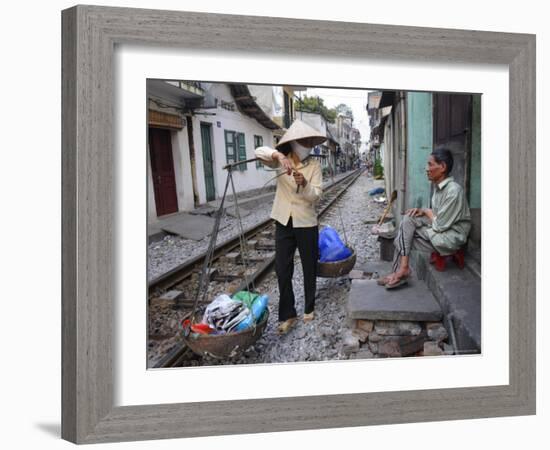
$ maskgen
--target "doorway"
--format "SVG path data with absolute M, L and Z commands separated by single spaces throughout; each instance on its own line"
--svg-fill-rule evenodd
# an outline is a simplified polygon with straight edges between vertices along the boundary
M 211 124 L 207 123 L 201 123 L 201 135 L 203 159 L 204 172 L 206 192 L 206 202 L 215 200 L 215 185 L 214 180 L 213 159 L 212 155 Z
M 149 128 L 149 151 L 151 163 L 154 192 L 157 216 L 161 216 L 179 211 L 178 210 L 177 193 L 172 150 L 171 133 L 168 129 L 153 128 Z

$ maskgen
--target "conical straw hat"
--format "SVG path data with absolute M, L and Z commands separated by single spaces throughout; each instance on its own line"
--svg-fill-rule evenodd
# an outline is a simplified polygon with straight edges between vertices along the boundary
M 327 140 L 327 138 L 315 129 L 304 122 L 297 119 L 292 123 L 275 148 L 283 153 L 288 153 L 290 150 L 290 145 L 287 145 L 292 141 L 299 141 L 300 144 L 306 147 L 313 147 L 321 144 Z

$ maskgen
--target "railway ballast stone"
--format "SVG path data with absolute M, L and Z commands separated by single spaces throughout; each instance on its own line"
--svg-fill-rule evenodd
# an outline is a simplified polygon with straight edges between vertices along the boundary
M 439 322 L 433 323 L 427 323 L 426 326 L 428 337 L 433 340 L 439 342 L 446 340 L 448 337 L 448 333 L 443 324 Z
M 416 336 L 420 334 L 422 329 L 418 322 L 400 321 L 377 321 L 374 328 L 377 334 L 384 336 Z
M 222 257 L 225 262 L 230 263 L 236 264 L 239 261 L 240 257 L 240 253 L 238 252 L 231 252 L 226 254 Z
M 422 333 L 417 336 L 384 336 L 378 343 L 378 355 L 383 356 L 392 357 L 409 356 L 421 351 L 427 338 L 425 333 Z
M 358 339 L 361 343 L 365 343 L 367 341 L 369 334 L 370 333 L 360 328 L 356 328 L 352 330 L 352 335 Z
M 373 331 L 374 326 L 374 322 L 368 320 L 356 319 L 354 322 L 355 328 L 358 328 L 363 330 L 369 333 Z
M 343 336 L 342 341 L 342 347 L 341 349 L 342 353 L 349 356 L 349 355 L 358 351 L 360 347 L 360 343 L 359 339 L 350 332 L 346 332 Z
M 439 346 L 437 342 L 433 341 L 428 341 L 424 343 L 423 350 L 423 355 L 426 356 L 438 356 L 443 355 L 443 351 Z
M 373 353 L 371 352 L 369 348 L 361 348 L 360 350 L 350 356 L 350 359 L 370 359 L 375 357 Z

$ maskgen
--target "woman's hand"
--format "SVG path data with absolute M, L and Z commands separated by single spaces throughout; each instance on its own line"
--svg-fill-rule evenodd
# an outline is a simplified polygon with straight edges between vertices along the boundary
M 292 166 L 290 161 L 289 160 L 283 153 L 277 151 L 272 154 L 272 159 L 277 160 L 278 160 L 282 168 L 282 169 L 286 171 L 287 175 L 290 175 L 292 172 Z
M 293 173 L 294 179 L 297 185 L 305 187 L 307 183 L 307 181 L 301 172 L 294 170 Z

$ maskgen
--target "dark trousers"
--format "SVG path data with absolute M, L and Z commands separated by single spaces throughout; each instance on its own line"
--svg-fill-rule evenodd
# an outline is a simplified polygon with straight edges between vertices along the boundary
M 292 286 L 292 281 L 294 269 L 294 257 L 296 248 L 298 248 L 302 265 L 304 278 L 305 308 L 304 313 L 312 313 L 314 308 L 316 289 L 316 279 L 318 255 L 318 226 L 302 228 L 294 228 L 292 224 L 292 217 L 286 226 L 276 222 L 276 233 L 275 237 L 276 247 L 276 257 L 275 264 L 280 296 L 279 305 L 279 321 L 283 321 L 297 316 L 295 305 L 295 299 Z

